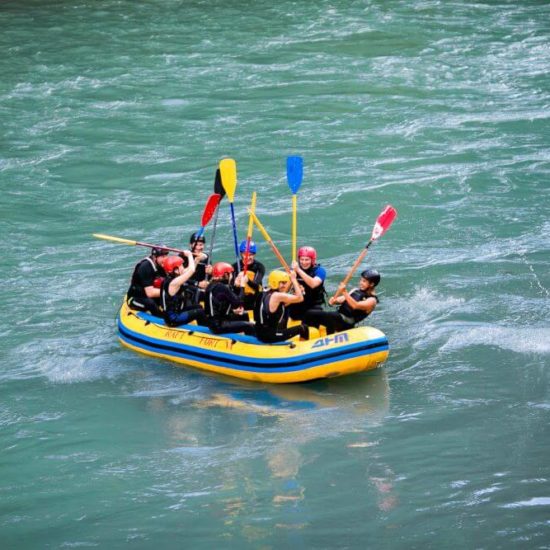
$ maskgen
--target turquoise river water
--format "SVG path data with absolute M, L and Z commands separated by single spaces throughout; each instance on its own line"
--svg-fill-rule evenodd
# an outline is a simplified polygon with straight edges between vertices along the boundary
M 493 548 L 550 548 L 550 40 L 550 3 L 542 1 L 341 0 L 258 2 L 206 0 L 10 0 L 0 3 L 0 172 L 3 291 L 0 296 L 0 548 L 5 549 L 64 548 Z M 92 239 L 94 231 L 181 247 L 198 224 L 220 158 L 228 156 L 237 160 L 239 180 L 235 201 L 239 234 L 244 236 L 251 192 L 257 191 L 259 216 L 287 258 L 290 254 L 291 198 L 284 171 L 288 154 L 304 157 L 304 180 L 298 194 L 298 243 L 315 246 L 328 273 L 328 290 L 334 290 L 367 241 L 377 214 L 390 202 L 400 214 L 393 226 L 370 250 L 367 264 L 381 270 L 380 305 L 368 321 L 388 335 L 392 352 L 383 369 L 346 378 L 287 386 L 244 383 L 138 355 L 118 345 L 114 320 L 132 270 L 144 250 Z M 233 261 L 229 207 L 224 202 L 217 229 L 214 257 Z M 278 263 L 257 233 L 260 259 L 271 269 Z

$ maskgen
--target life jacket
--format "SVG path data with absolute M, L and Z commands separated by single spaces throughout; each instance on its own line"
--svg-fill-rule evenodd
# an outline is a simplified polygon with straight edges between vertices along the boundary
M 222 320 L 230 315 L 233 306 L 230 302 L 224 303 L 216 298 L 217 290 L 221 290 L 220 287 L 228 288 L 228 285 L 220 282 L 210 283 L 205 292 L 205 311 L 208 317 L 213 319 Z
M 346 301 L 339 307 L 338 311 L 345 321 L 353 325 L 358 323 L 365 319 L 368 315 L 367 311 L 352 308 Z M 378 297 L 356 288 L 351 291 L 350 295 L 355 301 L 359 302 L 371 297 L 376 299 L 377 304 L 379 302 Z
M 254 310 L 254 318 L 257 328 L 261 330 L 277 330 L 286 317 L 286 308 L 284 304 L 280 303 L 276 311 L 272 313 L 269 308 L 270 299 L 275 291 L 273 290 L 269 290 L 264 292 L 256 303 Z
M 259 263 L 255 259 L 247 268 L 246 276 L 249 281 L 253 281 L 258 273 Z M 262 286 L 260 280 L 260 284 L 256 290 L 248 284 L 245 285 L 244 290 L 244 295 L 252 295 L 257 294 L 262 292 Z M 237 272 L 238 265 L 234 262 L 233 267 L 235 272 Z M 241 262 L 241 270 L 243 270 L 243 266 Z
M 253 289 L 250 285 L 246 284 L 244 288 L 244 294 L 246 295 L 250 295 L 262 292 L 262 286 L 260 285 L 257 290 Z M 246 276 L 249 281 L 253 281 L 257 273 L 250 268 L 253 268 L 254 264 L 251 264 L 247 269 Z
M 170 312 L 177 313 L 181 312 L 185 304 L 185 285 L 183 285 L 173 297 L 169 293 L 169 286 L 175 277 L 166 277 L 161 288 L 161 294 L 160 299 L 162 308 L 166 314 Z
M 304 288 L 304 300 L 302 308 L 307 309 L 314 306 L 322 306 L 325 302 L 326 291 L 324 285 L 324 281 L 318 286 L 314 288 L 309 287 L 298 274 L 297 279 L 298 283 Z M 315 277 L 320 264 L 316 264 L 306 270 L 302 270 L 310 277 Z
M 141 298 L 146 297 L 145 288 L 144 288 L 140 279 L 138 276 L 138 271 L 141 266 L 145 263 L 149 263 L 154 271 L 155 278 L 157 276 L 164 275 L 164 271 L 161 271 L 153 259 L 149 256 L 137 263 L 132 274 L 130 285 L 127 294 L 128 298 Z

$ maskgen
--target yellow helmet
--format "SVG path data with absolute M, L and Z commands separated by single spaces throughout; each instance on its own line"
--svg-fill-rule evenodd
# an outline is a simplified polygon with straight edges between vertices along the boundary
M 268 286 L 273 290 L 278 290 L 280 283 L 286 283 L 290 282 L 290 276 L 286 272 L 279 270 L 274 270 L 269 274 L 268 279 Z

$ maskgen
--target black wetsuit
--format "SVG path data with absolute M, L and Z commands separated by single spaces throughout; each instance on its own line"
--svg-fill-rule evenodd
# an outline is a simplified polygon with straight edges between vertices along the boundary
M 243 305 L 242 294 L 237 294 L 231 290 L 228 284 L 216 281 L 208 286 L 205 293 L 205 308 L 208 319 L 208 325 L 214 333 L 220 334 L 234 332 L 244 332 L 250 335 L 255 335 L 254 325 L 248 321 L 248 314 L 238 315 L 231 311 Z
M 154 298 L 150 298 L 146 296 L 145 288 L 154 284 L 154 280 L 159 277 L 165 277 L 166 275 L 163 269 L 157 265 L 153 258 L 149 256 L 140 261 L 135 267 L 132 276 L 130 286 L 127 292 L 127 299 L 129 308 L 149 312 L 156 316 L 162 317 L 162 313 L 159 307 L 159 300 Z
M 204 299 L 204 290 L 198 287 L 200 282 L 207 280 L 208 276 L 206 272 L 206 268 L 209 262 L 209 256 L 204 252 L 200 253 L 206 257 L 197 262 L 195 258 L 195 273 L 190 277 L 186 283 L 185 288 L 186 302 L 193 304 L 198 305 L 200 301 Z M 188 261 L 186 257 L 182 254 L 179 255 L 184 259 L 184 267 L 187 267 Z
M 285 305 L 280 303 L 276 311 L 272 313 L 269 309 L 269 304 L 271 297 L 275 291 L 269 290 L 262 293 L 256 304 L 254 312 L 254 316 L 256 324 L 256 336 L 262 341 L 268 343 L 273 343 L 287 340 L 299 334 L 303 338 L 307 339 L 309 335 L 308 327 L 303 324 L 288 328 L 286 326 L 288 317 Z
M 358 309 L 354 309 L 345 301 L 337 311 L 311 310 L 307 312 L 304 322 L 310 326 L 318 327 L 323 324 L 326 328 L 327 334 L 331 334 L 353 328 L 358 323 L 365 319 L 369 315 L 366 311 Z M 379 301 L 377 295 L 371 295 L 359 289 L 355 289 L 349 294 L 355 301 L 359 302 L 371 297 L 376 299 L 377 304 Z

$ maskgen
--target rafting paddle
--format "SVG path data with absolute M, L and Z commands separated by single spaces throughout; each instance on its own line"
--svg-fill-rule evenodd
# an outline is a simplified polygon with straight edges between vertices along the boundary
M 184 253 L 184 251 L 180 249 L 154 244 L 121 238 L 98 233 L 94 233 L 93 236 L 96 238 L 134 246 L 141 246 L 151 248 L 157 248 L 157 249 L 170 251 L 178 253 Z
M 365 257 L 371 244 L 385 233 L 389 228 L 397 216 L 397 212 L 391 205 L 387 205 L 379 215 L 374 225 L 370 239 L 342 282 L 341 285 L 347 285 L 354 273 Z M 338 289 L 334 295 L 333 294 L 332 300 L 339 296 L 340 292 Z
M 292 261 L 296 261 L 297 235 L 297 192 L 302 182 L 303 176 L 303 159 L 299 156 L 289 156 L 287 159 L 287 179 L 288 185 L 292 193 Z
M 253 192 L 251 201 L 251 205 L 249 211 L 250 212 L 248 228 L 246 240 L 246 246 L 244 258 L 244 264 L 243 269 L 245 278 L 247 273 L 250 254 L 250 246 L 253 230 L 253 219 L 252 214 L 255 213 L 256 201 L 256 192 Z
M 214 188 L 214 193 L 220 195 L 220 203 L 226 193 L 221 181 L 221 176 L 219 168 L 216 169 Z M 208 254 L 209 262 L 212 263 L 212 257 L 215 237 L 219 212 L 219 202 L 218 204 L 215 213 L 212 232 L 211 242 Z
M 236 163 L 234 159 L 223 159 L 219 165 L 222 185 L 226 192 L 230 204 L 232 224 L 233 231 L 234 245 L 238 271 L 241 270 L 239 253 L 237 232 L 233 201 L 237 183 L 237 176 Z
M 192 245 L 192 252 L 195 248 L 196 244 L 203 234 L 206 226 L 209 222 L 213 216 L 219 204 L 221 199 L 221 195 L 216 193 L 212 193 L 208 198 L 204 208 L 201 220 L 201 226 L 199 230 L 195 233 L 195 237 L 194 241 Z
M 265 228 L 257 217 L 256 214 L 249 209 L 249 213 L 258 229 L 259 229 L 267 243 L 271 246 L 272 250 L 286 271 L 290 274 L 290 268 L 278 249 L 265 229 Z

